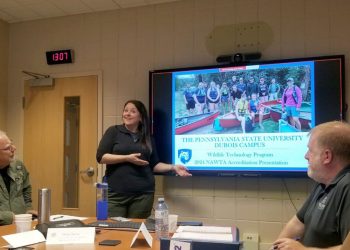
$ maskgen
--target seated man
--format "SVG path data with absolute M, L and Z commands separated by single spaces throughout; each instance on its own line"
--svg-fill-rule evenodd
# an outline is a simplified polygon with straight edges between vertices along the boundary
M 36 211 L 32 210 L 31 187 L 29 180 L 29 174 L 22 162 L 15 160 L 14 155 L 16 148 L 4 132 L 0 130 L 0 225 L 4 225 L 13 223 L 14 214 L 18 214 L 29 213 L 37 215 Z
M 336 250 L 340 249 L 350 229 L 350 124 L 335 121 L 321 124 L 311 130 L 308 145 L 308 150 L 305 156 L 308 162 L 308 176 L 318 183 L 302 207 L 297 213 L 286 225 L 273 245 L 275 249 L 287 249 L 291 250 L 302 249 L 329 249 Z

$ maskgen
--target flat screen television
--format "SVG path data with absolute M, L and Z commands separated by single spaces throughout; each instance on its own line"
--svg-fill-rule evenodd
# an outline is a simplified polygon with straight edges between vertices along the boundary
M 256 62 L 243 62 L 236 64 L 158 70 L 150 71 L 150 115 L 152 130 L 160 160 L 169 163 L 185 165 L 193 175 L 205 175 L 228 176 L 245 175 L 250 176 L 263 175 L 306 176 L 308 162 L 303 158 L 307 150 L 308 133 L 315 125 L 332 120 L 344 120 L 346 105 L 344 101 L 344 55 L 339 55 Z

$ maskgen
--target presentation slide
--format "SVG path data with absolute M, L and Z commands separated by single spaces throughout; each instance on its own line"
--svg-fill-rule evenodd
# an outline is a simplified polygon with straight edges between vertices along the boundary
M 173 157 L 172 161 L 176 164 L 184 164 L 191 170 L 215 170 L 276 171 L 307 171 L 307 161 L 303 158 L 307 150 L 308 133 L 315 123 L 314 90 L 314 61 L 304 61 L 302 62 L 256 65 L 189 71 L 181 71 L 172 73 L 172 99 Z
M 325 122 L 344 119 L 346 111 L 344 84 L 344 55 L 339 55 L 318 57 L 281 59 L 273 61 L 245 62 L 238 65 L 214 65 L 150 71 L 150 114 L 152 131 L 161 161 L 176 164 L 183 164 L 195 175 L 209 175 L 226 176 L 246 174 L 257 175 L 306 176 L 308 164 L 304 157 L 306 153 L 309 133 L 314 126 Z

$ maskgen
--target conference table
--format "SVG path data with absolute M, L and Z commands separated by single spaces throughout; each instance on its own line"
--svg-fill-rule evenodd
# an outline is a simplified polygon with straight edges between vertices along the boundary
M 58 245 L 46 245 L 45 242 L 40 243 L 28 246 L 33 249 L 42 250 L 105 250 L 120 249 L 118 250 L 130 249 L 139 250 L 143 249 L 160 250 L 160 241 L 155 239 L 155 234 L 151 233 L 153 239 L 153 243 L 151 248 L 149 247 L 142 234 L 140 233 L 132 248 L 130 246 L 132 240 L 136 233 L 136 231 L 126 231 L 110 229 L 102 229 L 98 232 L 96 232 L 95 240 L 94 244 L 88 244 L 80 245 L 82 244 Z M 17 233 L 16 232 L 16 227 L 13 223 L 12 225 L 0 226 L 0 236 Z M 99 242 L 106 239 L 113 240 L 119 240 L 122 242 L 116 246 L 103 246 L 99 245 Z M 9 244 L 1 237 L 0 238 L 0 247 L 4 246 Z M 85 224 L 96 221 L 96 218 L 90 218 L 83 221 Z M 33 229 L 36 224 L 36 222 L 33 222 Z

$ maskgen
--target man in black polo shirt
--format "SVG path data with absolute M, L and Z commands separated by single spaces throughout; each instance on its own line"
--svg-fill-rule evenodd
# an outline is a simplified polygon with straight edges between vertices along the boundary
M 286 225 L 273 245 L 275 249 L 301 250 L 302 249 L 330 249 L 335 250 L 340 249 L 350 229 L 350 124 L 335 121 L 321 124 L 311 130 L 308 146 L 308 150 L 305 157 L 308 161 L 308 176 L 318 183 L 315 188 L 302 207 L 297 213 Z

